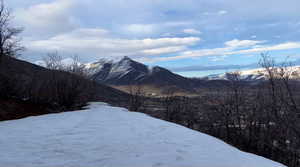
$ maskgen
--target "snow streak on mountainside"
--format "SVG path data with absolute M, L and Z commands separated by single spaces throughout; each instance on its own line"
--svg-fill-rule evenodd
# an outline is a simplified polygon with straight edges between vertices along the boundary
M 130 85 L 145 84 L 159 86 L 166 85 L 170 86 L 174 85 L 179 87 L 186 87 L 191 84 L 191 80 L 188 79 L 179 75 L 175 74 L 168 70 L 164 68 L 158 66 L 151 68 L 141 63 L 137 62 L 133 60 L 128 57 L 124 57 L 124 58 L 117 62 L 109 61 L 102 59 L 95 63 L 91 63 L 86 66 L 91 72 L 90 72 L 92 79 L 100 83 L 112 85 Z
M 81 111 L 55 114 L 33 117 L 12 121 L 0 122 L 0 166 L 15 167 L 52 167 L 56 166 L 73 167 L 166 167 L 283 167 L 283 165 L 252 154 L 242 152 L 213 137 L 183 127 L 175 124 L 152 118 L 146 115 L 139 113 L 129 112 L 125 109 L 121 108 L 111 107 L 102 103 L 91 103 L 87 110 Z
M 90 69 L 94 72 L 93 79 L 95 80 L 102 83 L 113 84 L 122 84 L 140 80 L 143 77 L 148 73 L 148 67 L 140 63 L 134 61 L 127 57 L 124 57 L 123 59 L 117 62 L 116 62 L 101 60 L 98 62 L 91 65 L 95 67 Z
M 263 80 L 267 79 L 268 74 L 266 70 L 262 68 L 256 68 L 258 69 L 254 69 L 246 70 L 236 71 L 220 74 L 216 74 L 210 75 L 203 78 L 210 80 L 227 80 L 228 75 L 238 72 L 240 75 L 242 80 L 247 81 L 256 81 Z M 284 70 L 287 74 L 291 74 L 291 78 L 299 78 L 300 76 L 300 66 L 290 66 L 292 67 L 287 67 L 283 68 Z M 281 70 L 280 72 L 281 69 L 277 67 L 278 68 L 274 68 L 274 72 L 280 74 Z

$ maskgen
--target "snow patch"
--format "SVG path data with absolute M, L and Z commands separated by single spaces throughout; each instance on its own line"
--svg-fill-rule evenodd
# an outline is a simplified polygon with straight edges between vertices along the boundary
M 0 122 L 0 166 L 15 167 L 52 167 L 56 166 L 71 167 L 157 167 L 262 167 L 283 167 L 283 165 L 252 154 L 242 152 L 237 149 L 232 147 L 217 139 L 196 131 L 171 123 L 153 118 L 141 113 L 129 112 L 125 109 L 110 106 L 105 103 L 91 103 L 86 109 L 81 111 L 63 113 L 32 117 L 19 120 Z

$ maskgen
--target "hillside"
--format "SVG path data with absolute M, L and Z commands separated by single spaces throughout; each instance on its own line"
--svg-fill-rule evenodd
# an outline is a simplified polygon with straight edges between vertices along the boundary
M 140 113 L 129 112 L 125 109 L 108 106 L 102 103 L 93 103 L 84 111 L 62 113 L 33 117 L 12 121 L 0 122 L 0 165 L 12 167 L 14 166 L 23 167 L 51 167 L 55 166 L 74 167 L 100 166 L 113 167 L 151 167 L 155 166 L 172 167 L 283 167 L 283 165 L 252 154 L 242 152 L 213 137 L 191 130 L 175 124 L 152 118 Z
M 120 102 L 126 102 L 128 98 L 127 94 L 113 88 L 93 82 L 79 76 L 74 75 L 67 72 L 50 70 L 24 61 L 8 57 L 4 57 L 0 63 L 0 120 L 14 119 L 32 115 L 37 115 L 65 110 L 67 108 L 79 107 L 84 104 L 86 100 L 99 100 L 117 105 L 121 105 Z M 61 104 L 57 104 L 57 100 L 63 101 L 67 105 Z M 72 100 L 69 105 L 68 99 Z

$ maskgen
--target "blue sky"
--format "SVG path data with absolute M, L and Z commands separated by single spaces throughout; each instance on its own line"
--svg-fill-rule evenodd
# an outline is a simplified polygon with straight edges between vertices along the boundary
M 32 61 L 41 60 L 47 53 L 57 51 L 66 58 L 76 54 L 84 62 L 93 62 L 101 58 L 118 59 L 123 56 L 127 56 L 151 66 L 157 65 L 169 68 L 175 72 L 188 76 L 197 76 L 217 72 L 229 70 L 237 65 L 239 68 L 252 67 L 258 62 L 260 53 L 267 52 L 277 60 L 282 61 L 288 56 L 290 61 L 297 61 L 300 57 L 300 0 L 250 0 L 127 0 L 6 0 L 7 5 L 12 8 L 15 19 L 14 24 L 24 27 L 26 31 L 22 32 L 23 43 L 27 49 L 22 58 Z M 211 72 L 212 67 L 219 70 Z

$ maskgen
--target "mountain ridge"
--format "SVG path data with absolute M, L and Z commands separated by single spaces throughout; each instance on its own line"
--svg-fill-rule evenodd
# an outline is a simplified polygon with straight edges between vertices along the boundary
M 147 93 L 162 94 L 167 94 L 174 93 L 180 95 L 197 95 L 205 89 L 217 88 L 226 86 L 228 81 L 225 77 L 227 76 L 221 77 L 216 75 L 215 78 L 208 77 L 204 78 L 190 78 L 182 76 L 171 71 L 165 68 L 158 66 L 150 67 L 146 65 L 139 62 L 133 60 L 128 57 L 125 57 L 118 61 L 114 61 L 102 59 L 94 63 L 90 63 L 85 66 L 90 72 L 90 78 L 95 81 L 102 84 L 108 85 L 123 91 L 129 92 L 131 86 L 141 86 L 146 87 Z M 251 80 L 256 78 L 246 77 L 241 80 L 246 82 L 253 81 L 258 81 L 256 80 Z
M 175 86 L 182 89 L 190 89 L 191 87 L 192 80 L 174 73 L 167 69 L 159 66 L 155 66 L 151 68 L 148 66 L 133 60 L 128 57 L 124 57 L 124 58 L 117 62 L 101 60 L 95 63 L 88 64 L 89 66 L 94 68 L 88 68 L 92 71 L 91 78 L 97 82 L 104 84 L 120 86 L 123 85 L 140 85 L 138 84 L 147 85 L 152 85 L 160 87 L 161 86 Z

